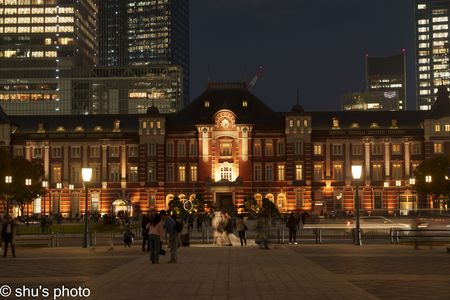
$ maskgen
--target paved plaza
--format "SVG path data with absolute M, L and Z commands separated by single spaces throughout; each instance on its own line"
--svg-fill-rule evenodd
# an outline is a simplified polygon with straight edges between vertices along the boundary
M 24 293 L 27 287 L 41 293 L 36 299 L 54 299 L 56 291 L 71 290 L 72 296 L 80 286 L 91 299 L 307 299 L 448 299 L 450 292 L 450 256 L 443 247 L 425 248 L 415 251 L 412 246 L 390 245 L 365 245 L 359 248 L 350 244 L 302 245 L 275 245 L 269 250 L 261 250 L 254 246 L 242 247 L 223 247 L 199 245 L 179 249 L 179 264 L 166 264 L 169 258 L 163 256 L 159 265 L 150 264 L 147 254 L 142 252 L 139 246 L 135 245 L 130 249 L 116 246 L 112 252 L 105 247 L 86 249 L 75 247 L 47 248 L 18 248 L 17 258 L 0 258 L 0 292 L 5 292 L 5 285 L 12 287 L 12 296 L 5 299 L 15 299 L 14 293 Z M 47 297 L 42 297 L 42 292 L 46 287 L 49 292 Z M 75 299 L 67 293 L 62 299 Z

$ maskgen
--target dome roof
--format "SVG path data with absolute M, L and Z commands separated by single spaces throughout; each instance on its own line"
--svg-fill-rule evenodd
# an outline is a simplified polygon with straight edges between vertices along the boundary
M 152 105 L 153 106 L 150 106 L 147 110 L 146 114 L 148 114 L 153 115 L 158 114 L 160 113 L 158 108 Z
M 291 112 L 299 113 L 303 113 L 304 112 L 304 108 L 299 104 L 296 104 L 292 107 Z

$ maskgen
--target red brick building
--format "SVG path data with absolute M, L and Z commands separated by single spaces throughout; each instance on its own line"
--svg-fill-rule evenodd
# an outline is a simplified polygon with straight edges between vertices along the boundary
M 360 184 L 361 208 L 365 211 L 388 213 L 404 213 L 425 206 L 414 190 L 410 180 L 416 167 L 425 159 L 437 154 L 450 153 L 450 101 L 446 89 L 440 89 L 435 107 L 431 112 L 417 111 L 377 112 L 306 112 L 297 104 L 287 113 L 275 112 L 248 91 L 243 83 L 209 84 L 206 91 L 176 115 L 161 115 L 155 107 L 148 108 L 147 114 L 135 115 L 37 116 L 6 116 L 2 111 L 0 117 L 0 142 L 9 147 L 14 155 L 42 162 L 49 185 L 45 193 L 28 207 L 29 211 L 42 214 L 61 213 L 65 216 L 75 216 L 85 211 L 81 167 L 93 167 L 93 178 L 89 186 L 89 209 L 103 213 L 122 210 L 147 211 L 151 209 L 163 209 L 174 196 L 186 201 L 199 193 L 215 207 L 225 209 L 242 204 L 245 197 L 254 197 L 260 203 L 263 198 L 272 199 L 281 211 L 310 210 L 318 214 L 324 214 L 331 211 L 354 211 L 355 184 L 352 180 L 351 165 L 358 163 L 363 165 L 363 176 Z

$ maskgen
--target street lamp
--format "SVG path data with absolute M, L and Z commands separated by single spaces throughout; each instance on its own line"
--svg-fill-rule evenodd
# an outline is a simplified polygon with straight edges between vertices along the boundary
M 45 180 L 43 181 L 42 182 L 42 186 L 44 190 L 43 201 L 43 213 L 45 217 L 46 214 L 46 202 L 45 198 L 46 194 L 46 191 L 48 187 L 48 182 L 49 181 Z
M 5 175 L 5 182 L 8 186 L 9 185 L 12 183 L 12 176 L 7 175 L 6 177 Z M 6 214 L 4 215 L 9 215 L 9 202 L 6 198 Z
M 71 202 L 70 209 L 70 220 L 72 220 L 73 214 L 73 207 L 74 203 L 73 205 L 72 193 L 74 189 L 74 185 L 73 184 L 69 184 L 68 186 L 69 192 L 70 204 Z
M 87 184 L 91 181 L 92 173 L 92 168 L 82 168 L 82 178 L 84 183 L 85 189 L 85 206 L 84 227 L 84 231 L 83 248 L 87 248 L 88 246 L 88 189 Z
M 432 180 L 432 176 L 430 175 L 426 175 L 425 178 L 425 182 L 431 184 Z M 430 209 L 434 208 L 432 207 L 433 205 L 433 200 L 429 200 L 429 205 Z
M 32 181 L 30 178 L 26 178 L 28 179 L 25 179 L 25 184 L 27 187 L 28 189 L 30 185 L 31 187 Z M 27 201 L 27 223 L 28 225 L 29 213 L 29 204 Z
M 356 237 L 356 241 L 355 245 L 360 246 L 362 246 L 361 232 L 360 228 L 359 207 L 359 198 L 358 193 L 359 185 L 359 181 L 361 177 L 362 171 L 362 165 L 352 165 L 352 175 L 355 182 L 356 190 L 355 196 L 356 196 L 355 202 L 356 210 L 356 228 L 355 233 Z

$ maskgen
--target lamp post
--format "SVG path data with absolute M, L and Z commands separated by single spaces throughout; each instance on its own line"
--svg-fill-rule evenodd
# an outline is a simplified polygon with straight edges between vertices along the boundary
M 397 188 L 397 206 L 399 214 L 400 215 L 402 215 L 402 210 L 400 208 L 400 194 L 401 180 L 396 180 L 395 184 Z
M 88 246 L 88 189 L 87 184 L 91 181 L 92 173 L 92 168 L 82 168 L 82 178 L 84 183 L 85 189 L 85 205 L 84 226 L 84 233 L 83 244 L 83 248 L 87 248 Z
M 430 175 L 426 175 L 425 178 L 425 182 L 430 184 L 431 185 L 432 180 L 432 176 Z M 430 209 L 434 208 L 432 207 L 433 205 L 431 204 L 433 204 L 432 200 L 430 201 L 429 199 L 429 207 Z
M 44 190 L 43 199 L 42 198 L 43 202 L 43 214 L 45 217 L 46 213 L 46 202 L 45 198 L 46 194 L 46 191 L 48 187 L 48 182 L 49 181 L 45 180 L 43 181 L 42 182 L 42 186 Z
M 356 237 L 355 238 L 355 245 L 358 246 L 362 246 L 361 232 L 360 227 L 359 206 L 359 197 L 358 193 L 359 185 L 359 181 L 361 177 L 362 171 L 362 165 L 352 165 L 352 175 L 355 182 L 356 190 L 355 196 L 356 196 L 355 200 L 356 212 L 356 224 L 355 233 Z
M 384 183 L 385 193 L 385 199 L 384 203 L 385 201 L 386 217 L 388 214 L 389 209 L 388 204 L 388 194 L 389 182 L 387 179 Z
M 5 182 L 8 186 L 9 185 L 12 183 L 12 176 L 7 175 L 6 177 L 5 175 Z M 6 200 L 6 211 L 5 215 L 9 215 L 9 202 L 7 198 Z
M 31 185 L 32 181 L 30 178 L 26 178 L 28 179 L 25 179 L 25 184 L 27 187 L 28 189 Z M 27 223 L 28 225 L 29 213 L 29 204 L 27 201 Z

